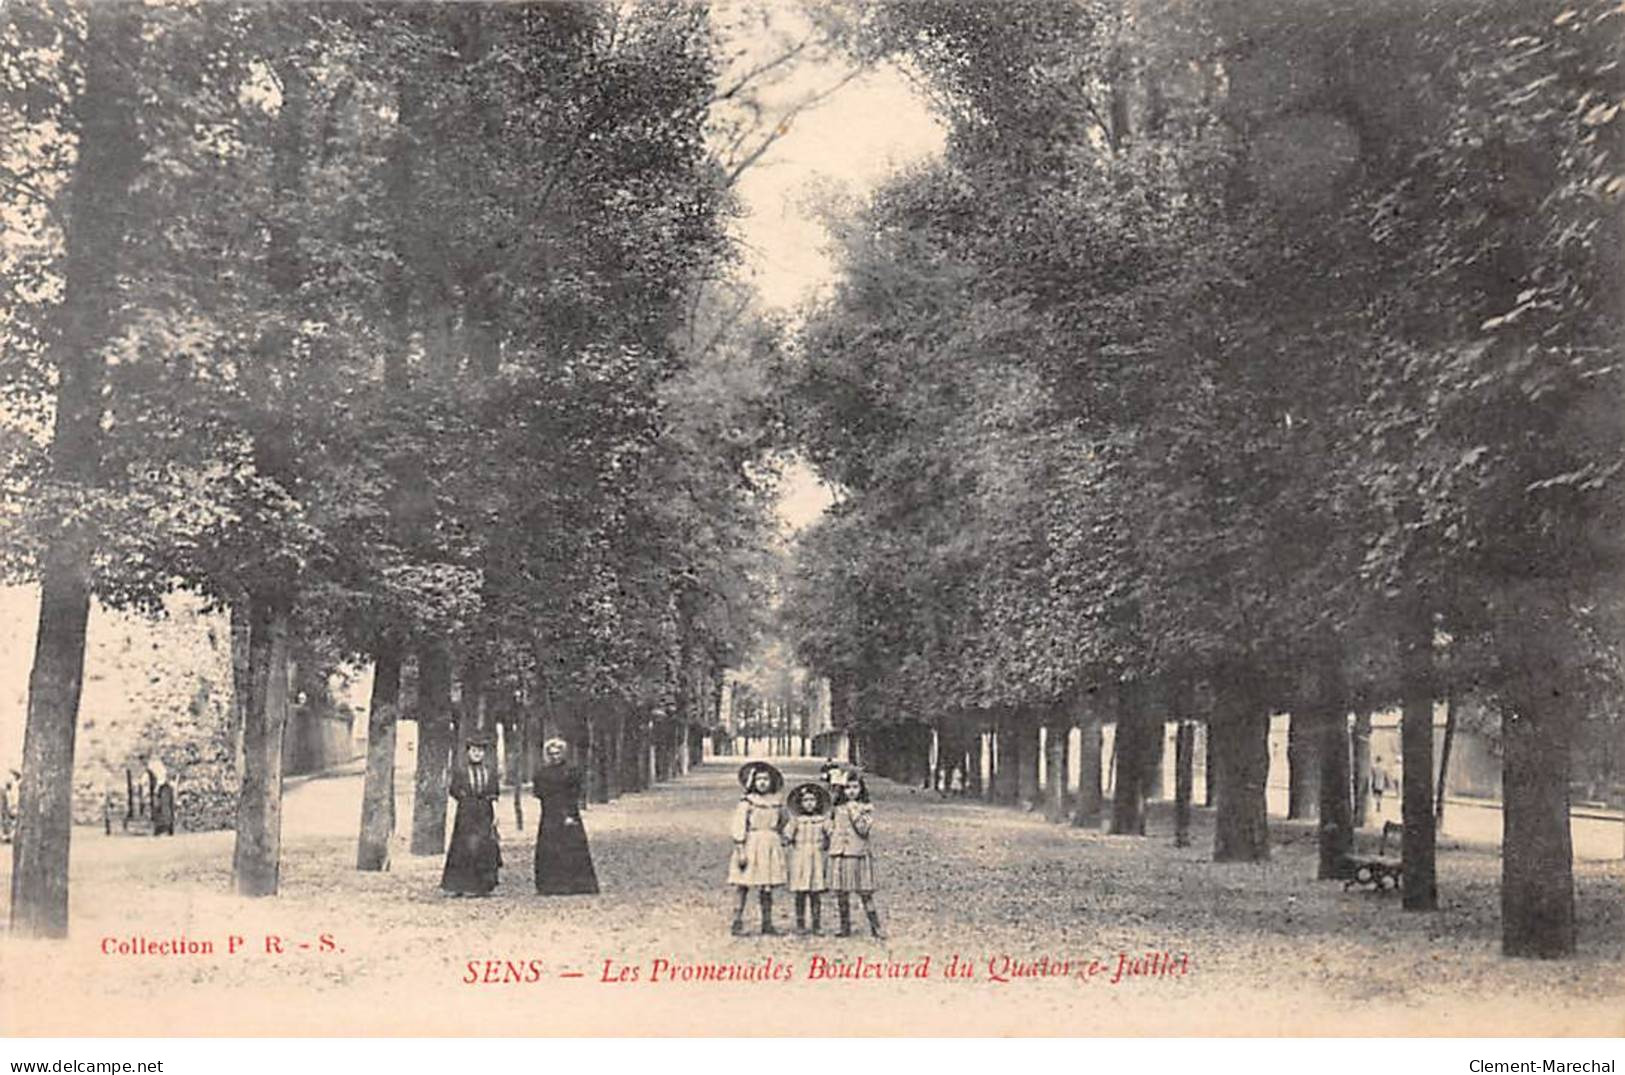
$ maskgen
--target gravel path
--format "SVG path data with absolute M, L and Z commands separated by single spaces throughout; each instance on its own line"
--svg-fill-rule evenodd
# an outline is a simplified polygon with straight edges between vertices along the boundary
M 1280 825 L 1273 859 L 1265 865 L 1210 864 L 1211 815 L 1199 810 L 1193 848 L 1174 849 L 1167 815 L 1154 811 L 1149 838 L 1114 837 L 1047 824 L 1037 817 L 875 780 L 880 907 L 890 939 L 728 936 L 730 897 L 723 883 L 735 765 L 718 762 L 654 790 L 590 808 L 584 816 L 604 893 L 597 897 L 535 897 L 530 884 L 531 835 L 515 835 L 509 800 L 498 812 L 509 866 L 493 899 L 447 900 L 437 890 L 440 860 L 408 856 L 400 844 L 390 873 L 364 874 L 352 870 L 361 781 L 355 772 L 290 787 L 286 801 L 282 894 L 255 902 L 230 895 L 230 833 L 158 839 L 75 833 L 72 938 L 64 944 L 6 940 L 0 951 L 0 1029 L 15 1034 L 870 1034 L 1620 1035 L 1625 1029 L 1625 870 L 1618 861 L 1576 864 L 1582 928 L 1580 957 L 1550 964 L 1498 957 L 1498 858 L 1482 849 L 1443 849 L 1438 870 L 1445 909 L 1427 915 L 1401 913 L 1396 899 L 1314 882 L 1313 833 L 1307 825 Z M 177 955 L 118 954 L 118 947 L 183 937 L 212 951 Z M 791 779 L 812 777 L 814 762 L 788 761 Z M 792 924 L 788 898 L 776 904 L 779 928 Z

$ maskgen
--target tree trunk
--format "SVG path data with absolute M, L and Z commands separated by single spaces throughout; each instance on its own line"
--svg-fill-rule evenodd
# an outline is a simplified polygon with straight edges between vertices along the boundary
M 451 663 L 449 651 L 443 642 L 426 645 L 419 654 L 419 703 L 417 708 L 418 736 L 410 853 L 414 855 L 444 855 L 445 849 L 449 765 L 455 732 L 451 698 Z
M 1432 787 L 1433 763 L 1433 633 L 1431 617 L 1424 605 L 1411 608 L 1400 625 L 1400 644 L 1402 711 L 1401 745 L 1403 778 L 1402 788 L 1403 850 L 1403 905 L 1406 910 L 1434 910 L 1438 906 L 1435 875 L 1435 829 Z
M 1145 804 L 1149 761 L 1153 753 L 1153 739 L 1161 729 L 1145 709 L 1146 691 L 1142 683 L 1123 683 L 1119 689 L 1120 702 L 1115 738 L 1116 767 L 1110 834 L 1145 836 Z
M 995 727 L 993 786 L 995 801 L 1006 804 L 1013 803 L 1019 795 L 1019 755 L 1014 726 L 1014 713 L 1004 709 L 997 716 Z
M 142 152 L 133 115 L 133 97 L 122 84 L 127 66 L 119 52 L 140 39 L 139 7 L 97 4 L 88 9 L 83 88 L 74 108 L 79 125 L 78 159 L 62 199 L 67 210 L 62 225 L 62 301 L 54 308 L 47 357 L 57 376 L 50 459 L 51 475 L 68 486 L 90 487 L 100 478 L 102 394 L 107 372 L 102 349 L 111 333 L 119 250 L 125 229 L 127 191 L 140 166 Z M 61 937 L 68 934 L 68 865 L 73 806 L 73 763 L 90 597 L 91 533 L 70 524 L 53 537 L 41 556 L 40 601 L 34 658 L 30 674 L 13 861 L 10 922 L 14 936 Z
M 635 790 L 642 791 L 647 790 L 653 783 L 653 763 L 651 741 L 651 719 L 640 711 L 634 722 L 635 742 L 634 763 L 636 767 L 634 784 Z
M 1352 810 L 1351 823 L 1353 828 L 1358 829 L 1365 827 L 1369 821 L 1372 779 L 1370 737 L 1371 733 L 1371 711 L 1363 709 L 1355 715 L 1352 736 Z
M 588 716 L 589 774 L 587 793 L 590 802 L 607 803 L 611 800 L 611 744 L 613 719 L 610 714 L 613 703 L 594 705 Z
M 232 602 L 229 612 L 230 647 L 233 691 L 231 710 L 231 732 L 234 768 L 236 772 L 241 772 L 243 757 L 242 739 L 251 687 L 249 670 L 250 666 L 250 627 L 248 614 L 244 602 Z
M 1331 648 L 1321 659 L 1312 706 L 1307 714 L 1309 726 L 1318 732 L 1317 755 L 1320 768 L 1318 789 L 1319 801 L 1318 878 L 1323 881 L 1340 877 L 1342 860 L 1353 851 L 1354 825 L 1352 821 L 1349 767 L 1348 703 L 1342 669 L 1342 654 Z
M 606 746 L 607 755 L 606 762 L 607 773 L 606 790 L 611 799 L 618 798 L 623 790 L 624 759 L 625 713 L 624 703 L 617 701 L 612 710 L 611 719 Z
M 374 656 L 374 677 L 369 708 L 366 764 L 356 866 L 359 871 L 386 871 L 390 864 L 390 845 L 395 829 L 395 767 L 401 671 L 401 649 L 395 642 L 385 642 L 378 647 Z
M 1567 675 L 1577 644 L 1568 628 L 1572 616 L 1565 602 L 1541 589 L 1508 601 L 1507 621 L 1497 625 L 1497 641 L 1508 680 L 1502 718 L 1503 763 L 1502 952 L 1508 957 L 1559 958 L 1576 952 L 1576 913 L 1573 881 L 1570 792 L 1576 692 Z
M 1210 717 L 1205 723 L 1206 731 L 1204 757 L 1204 807 L 1211 808 L 1216 807 L 1218 790 L 1218 775 L 1216 721 Z
M 667 780 L 670 774 L 670 721 L 658 720 L 651 725 L 653 768 L 653 782 L 658 783 Z
M 88 560 L 81 546 L 60 542 L 52 548 L 42 575 L 38 631 L 30 683 L 13 858 L 11 929 L 18 936 L 62 938 L 68 935 L 68 859 L 72 820 L 73 754 L 83 674 L 86 627 L 89 613 Z
M 1175 846 L 1186 847 L 1190 845 L 1190 822 L 1194 769 L 1195 723 L 1182 719 L 1177 726 L 1175 749 Z
M 1569 779 L 1572 724 L 1558 706 L 1551 706 L 1543 712 L 1531 707 L 1503 712 L 1503 841 L 1501 895 L 1503 955 L 1514 957 L 1557 958 L 1573 955 L 1576 949 L 1576 924 L 1572 864 Z
M 1159 801 L 1167 798 L 1163 771 L 1166 748 L 1166 712 L 1162 704 L 1164 696 L 1162 691 L 1148 692 L 1147 726 L 1145 743 L 1146 753 L 1142 770 L 1143 792 L 1146 800 Z
M 1442 826 L 1444 815 L 1448 781 L 1448 775 L 1453 743 L 1457 725 L 1457 708 L 1453 689 L 1446 694 L 1446 723 L 1441 753 L 1436 794 L 1435 819 L 1436 826 Z
M 256 568 L 261 578 L 245 583 L 250 619 L 250 703 L 245 715 L 243 758 L 233 869 L 236 892 L 248 896 L 275 895 L 279 882 L 284 737 L 288 720 L 290 632 L 296 593 L 286 588 L 288 565 L 275 559 Z M 304 123 L 309 101 L 309 76 L 300 63 L 281 62 L 276 72 L 282 93 L 273 145 L 272 182 L 277 197 L 287 203 L 300 196 L 306 151 Z M 268 222 L 265 276 L 283 313 L 297 316 L 304 271 L 298 241 L 290 221 L 274 218 Z M 286 400 L 267 374 L 292 349 L 289 331 L 273 318 L 256 345 L 262 362 L 246 366 L 245 388 L 263 415 L 274 410 Z M 293 488 L 294 449 L 285 421 L 262 422 L 252 439 L 252 457 L 258 474 Z
M 1288 780 L 1288 799 L 1287 818 L 1292 819 L 1307 819 L 1317 817 L 1319 765 L 1315 750 L 1318 727 L 1313 718 L 1294 713 L 1289 716 L 1287 750 Z
M 1070 735 L 1070 725 L 1063 719 L 1052 719 L 1047 728 L 1045 741 L 1046 755 L 1046 819 L 1057 824 L 1066 819 L 1066 798 L 1068 767 L 1068 747 Z
M 1085 713 L 1080 726 L 1079 749 L 1079 789 L 1072 820 L 1075 827 L 1094 827 L 1098 825 L 1103 808 L 1103 798 L 1101 782 L 1102 731 L 1099 713 L 1091 709 Z
M 1219 683 L 1214 741 L 1217 784 L 1217 810 L 1213 861 L 1263 861 L 1269 858 L 1266 788 L 1269 758 L 1269 709 L 1258 697 L 1251 674 L 1243 671 L 1231 683 Z
M 1036 809 L 1040 800 L 1040 722 L 1033 711 L 1024 709 L 1018 712 L 1015 737 L 1018 742 L 1019 758 L 1017 799 L 1024 810 Z
M 530 771 L 530 746 L 529 721 L 518 697 L 513 697 L 512 706 L 508 713 L 504 734 L 507 743 L 506 776 L 512 791 L 512 802 L 516 832 L 523 834 L 526 830 L 524 818 L 524 799 Z
M 250 596 L 250 691 L 244 729 L 244 767 L 242 772 L 233 861 L 234 888 L 242 896 L 269 896 L 277 893 L 279 880 L 284 732 L 288 714 L 289 668 L 289 608 L 285 597 L 260 594 Z

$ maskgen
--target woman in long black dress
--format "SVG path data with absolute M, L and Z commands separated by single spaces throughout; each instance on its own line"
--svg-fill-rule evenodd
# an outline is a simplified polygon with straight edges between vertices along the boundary
M 466 748 L 466 763 L 453 768 L 448 792 L 457 802 L 453 831 L 440 886 L 451 896 L 488 896 L 496 886 L 502 859 L 495 823 L 494 804 L 500 793 L 499 783 L 494 772 L 485 764 L 489 739 L 470 739 Z
M 599 888 L 579 810 L 581 795 L 581 779 L 578 772 L 566 764 L 567 744 L 562 738 L 551 738 L 543 746 L 544 763 L 535 776 L 534 792 L 540 801 L 540 820 L 535 853 L 535 883 L 538 894 L 552 895 L 573 894 L 598 894 Z

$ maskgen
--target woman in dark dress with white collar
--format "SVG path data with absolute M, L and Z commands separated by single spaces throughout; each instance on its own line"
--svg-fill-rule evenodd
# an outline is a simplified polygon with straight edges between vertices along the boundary
M 495 771 L 485 762 L 490 740 L 476 737 L 467 741 L 465 762 L 453 769 L 448 792 L 457 802 L 453 831 L 440 886 L 451 896 L 488 896 L 496 886 L 502 859 L 495 823 L 494 804 L 501 791 Z
M 566 763 L 568 746 L 564 739 L 554 737 L 546 741 L 543 748 L 543 764 L 535 775 L 534 793 L 540 801 L 541 816 L 535 851 L 535 883 L 537 893 L 545 895 L 598 894 L 599 888 L 579 809 L 582 793 L 581 774 Z

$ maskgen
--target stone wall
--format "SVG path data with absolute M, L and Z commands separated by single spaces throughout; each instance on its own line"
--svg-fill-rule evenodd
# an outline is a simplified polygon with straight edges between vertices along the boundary
M 154 618 L 93 606 L 87 632 L 86 665 L 75 753 L 74 811 L 77 822 L 101 824 L 105 809 L 112 809 L 115 832 L 127 810 L 127 777 L 138 783 L 144 776 L 143 754 L 161 757 L 176 786 L 179 828 L 193 831 L 233 827 L 238 795 L 229 619 L 224 612 L 207 612 L 199 599 L 181 593 L 167 600 L 165 616 Z M 32 587 L 0 587 L 0 767 L 20 767 L 27 695 L 38 610 L 37 592 Z M 355 707 L 355 694 L 366 687 L 362 678 L 343 684 L 350 689 L 337 699 L 324 692 L 320 705 L 294 705 L 290 714 L 284 754 L 288 774 L 317 771 L 354 758 L 362 747 L 352 736 L 353 727 L 365 728 L 365 707 Z
M 93 606 L 87 631 L 85 676 L 76 744 L 73 802 L 76 822 L 101 822 L 109 794 L 116 800 L 115 825 L 126 809 L 126 769 L 139 780 L 145 768 L 140 756 L 151 753 L 162 759 L 175 781 L 180 826 L 189 829 L 228 827 L 234 820 L 237 786 L 231 726 L 230 636 L 225 615 L 205 611 L 200 600 L 179 594 L 169 601 L 166 616 L 153 618 Z M 0 759 L 8 768 L 20 765 L 29 671 L 32 662 L 38 593 L 28 586 L 0 589 Z

